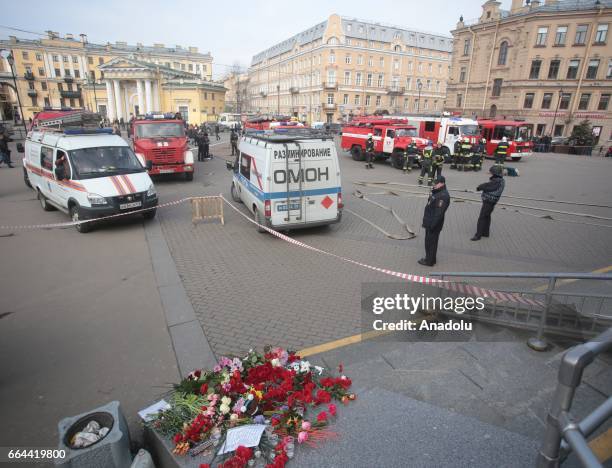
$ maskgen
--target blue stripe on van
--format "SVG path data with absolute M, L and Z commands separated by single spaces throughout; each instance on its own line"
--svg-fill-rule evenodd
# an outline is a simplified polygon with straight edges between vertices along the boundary
M 245 178 L 242 174 L 238 173 L 237 176 L 240 181 L 246 186 L 248 190 L 256 196 L 260 201 L 269 200 L 284 199 L 288 197 L 296 197 L 300 196 L 300 192 L 303 196 L 310 196 L 330 194 L 336 194 L 341 192 L 341 187 L 329 187 L 320 189 L 304 190 L 301 192 L 299 190 L 287 192 L 269 192 L 267 193 L 262 191 L 251 182 Z

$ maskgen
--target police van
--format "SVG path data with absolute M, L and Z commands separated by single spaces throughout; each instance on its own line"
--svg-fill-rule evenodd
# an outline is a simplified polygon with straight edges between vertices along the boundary
M 73 221 L 99 218 L 111 215 L 128 213 L 146 208 L 154 208 L 147 211 L 139 211 L 147 220 L 155 217 L 158 200 L 155 188 L 146 170 L 145 163 L 136 156 L 124 139 L 112 133 L 112 129 L 86 129 L 80 128 L 61 130 L 47 128 L 33 129 L 26 138 L 23 158 L 24 178 L 27 185 L 35 190 L 42 207 L 46 211 L 57 209 L 69 214 Z M 92 229 L 93 222 L 75 225 L 78 231 L 84 233 Z
M 232 199 L 237 202 L 243 202 L 252 213 L 256 223 L 275 229 L 286 230 L 332 224 L 340 221 L 343 209 L 340 170 L 335 144 L 332 138 L 319 131 L 307 128 L 294 128 L 248 133 L 239 140 L 239 155 L 234 163 L 229 162 L 227 167 L 234 170 L 231 188 Z M 265 229 L 257 228 L 261 233 Z

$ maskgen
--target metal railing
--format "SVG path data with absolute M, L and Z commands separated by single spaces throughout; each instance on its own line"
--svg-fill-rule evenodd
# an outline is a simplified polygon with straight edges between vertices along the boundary
M 507 273 L 497 272 L 493 273 L 481 272 L 442 272 L 429 274 L 443 280 L 449 278 L 500 278 L 518 280 L 546 279 L 548 283 L 537 288 L 493 288 L 497 291 L 514 294 L 540 302 L 543 307 L 528 306 L 517 303 L 504 303 L 488 297 L 489 307 L 472 318 L 490 323 L 515 327 L 535 331 L 536 335 L 527 341 L 529 347 L 538 351 L 543 351 L 549 348 L 543 333 L 548 333 L 566 337 L 583 339 L 593 337 L 612 325 L 612 315 L 602 313 L 602 311 L 612 311 L 612 295 L 608 294 L 567 291 L 558 291 L 558 286 L 579 280 L 612 281 L 612 275 L 585 273 L 533 273 L 515 272 Z
M 558 467 L 560 463 L 567 455 L 573 451 L 583 467 L 594 468 L 602 467 L 602 464 L 589 445 L 586 439 L 593 433 L 608 419 L 612 416 L 612 397 L 610 397 L 578 423 L 570 412 L 576 391 L 581 382 L 584 369 L 593 362 L 597 355 L 612 349 L 612 327 L 589 342 L 570 348 L 564 355 L 561 362 L 558 375 L 558 382 L 551 407 L 547 417 L 547 424 L 544 439 L 537 460 L 537 468 L 549 468 Z

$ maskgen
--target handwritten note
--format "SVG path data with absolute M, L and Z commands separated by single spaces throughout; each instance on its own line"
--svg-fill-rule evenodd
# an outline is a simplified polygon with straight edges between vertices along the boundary
M 150 406 L 138 412 L 139 415 L 143 421 L 147 422 L 153 419 L 160 411 L 165 410 L 170 408 L 170 405 L 163 399 Z
M 218 455 L 234 451 L 240 446 L 249 447 L 253 447 L 259 445 L 261 438 L 266 426 L 262 424 L 249 424 L 229 429 L 227 432 L 225 441 L 219 450 Z

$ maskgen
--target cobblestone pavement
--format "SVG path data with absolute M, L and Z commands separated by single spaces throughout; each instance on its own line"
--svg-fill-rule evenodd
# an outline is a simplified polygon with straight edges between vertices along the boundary
M 226 224 L 205 223 L 193 226 L 190 221 L 190 207 L 186 204 L 176 208 L 158 211 L 162 227 L 186 289 L 213 349 L 217 355 L 238 353 L 270 343 L 297 349 L 360 333 L 360 289 L 363 282 L 394 280 L 389 277 L 285 243 L 266 234 L 258 234 L 252 225 L 226 206 Z M 436 271 L 590 271 L 608 266 L 612 257 L 609 228 L 585 223 L 611 225 L 610 221 L 553 214 L 554 220 L 541 218 L 544 212 L 523 209 L 527 214 L 515 213 L 516 208 L 496 209 L 493 216 L 492 238 L 471 243 L 480 204 L 454 200 L 451 204 L 440 241 Z M 330 227 L 291 232 L 291 236 L 319 248 L 373 265 L 410 273 L 425 273 L 429 271 L 415 262 L 423 256 L 423 231 L 420 227 L 427 188 L 400 187 L 423 195 L 370 195 L 372 199 L 394 208 L 419 235 L 413 240 L 393 241 L 347 211 L 340 223 Z M 612 171 L 612 161 L 600 158 L 537 154 L 533 159 L 512 164 L 521 170 L 521 177 L 507 178 L 506 195 L 607 204 L 612 197 L 612 187 L 609 182 Z M 369 171 L 340 151 L 345 206 L 394 234 L 402 234 L 400 226 L 389 213 L 351 195 L 356 188 L 368 193 L 380 193 L 385 189 L 356 187 L 357 180 L 384 181 L 416 184 L 417 172 L 406 175 L 382 162 Z M 228 200 L 231 177 L 222 158 L 230 159 L 228 144 L 212 147 L 215 159 L 199 164 L 194 182 L 188 183 L 178 180 L 157 180 L 156 185 L 164 201 L 191 195 L 224 194 Z M 445 168 L 448 188 L 471 189 L 487 179 L 488 161 L 481 173 L 459 173 Z M 506 202 L 610 217 L 610 209 L 506 199 Z M 479 200 L 478 194 L 451 194 L 457 196 Z

